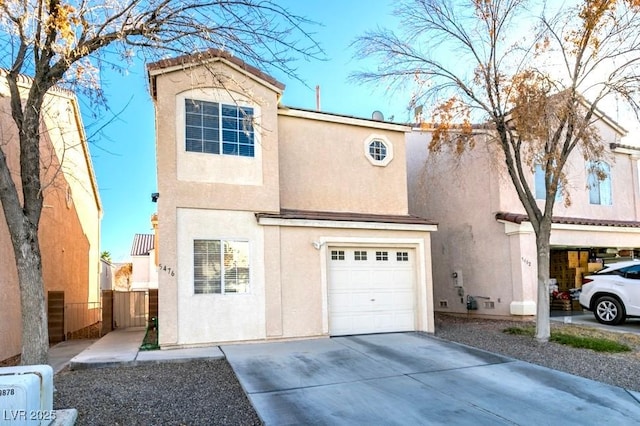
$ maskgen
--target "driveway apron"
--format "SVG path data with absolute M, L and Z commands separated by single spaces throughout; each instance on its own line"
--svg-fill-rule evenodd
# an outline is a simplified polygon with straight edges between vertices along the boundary
M 268 425 L 305 424 L 386 424 L 390 425 L 427 424 L 491 425 L 592 424 L 640 424 L 640 394 L 597 382 L 417 333 L 391 333 L 271 343 L 228 345 L 221 348 L 262 420 Z

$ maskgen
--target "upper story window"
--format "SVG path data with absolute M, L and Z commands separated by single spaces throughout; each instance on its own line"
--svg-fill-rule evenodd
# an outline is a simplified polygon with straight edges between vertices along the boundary
M 603 205 L 611 205 L 612 203 L 611 189 L 610 166 L 605 162 L 600 161 L 598 162 L 588 162 L 587 165 L 588 180 L 587 184 L 589 189 L 589 198 L 590 204 Z
M 536 164 L 535 169 L 534 180 L 535 198 L 541 200 L 546 200 L 546 191 L 545 172 L 541 164 Z M 560 183 L 556 192 L 555 198 L 557 202 L 562 199 L 562 189 Z
M 253 121 L 254 112 L 253 108 L 189 99 L 185 99 L 185 149 L 189 152 L 195 152 L 253 157 L 255 153 Z

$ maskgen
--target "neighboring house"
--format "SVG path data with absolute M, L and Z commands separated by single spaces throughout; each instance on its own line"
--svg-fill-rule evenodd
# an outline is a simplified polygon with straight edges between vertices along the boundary
M 132 267 L 131 284 L 131 291 L 154 289 L 158 289 L 158 274 L 157 265 L 155 261 L 155 239 L 153 234 L 135 234 L 132 245 L 131 252 Z
M 431 221 L 408 215 L 405 134 L 411 128 L 396 124 L 279 106 L 284 85 L 228 53 L 212 50 L 201 54 L 170 59 L 149 65 L 150 90 L 155 103 L 157 133 L 159 272 L 159 343 L 163 347 L 271 339 L 281 339 L 391 331 L 434 331 L 431 267 L 431 234 L 437 226 Z
M 431 132 L 415 129 L 408 137 L 409 212 L 413 214 L 424 215 L 438 221 L 439 227 L 432 239 L 435 311 L 466 313 L 469 308 L 477 308 L 477 313 L 488 315 L 535 315 L 537 296 L 537 258 L 534 232 L 501 161 L 502 156 L 494 150 L 486 132 L 476 131 L 476 148 L 458 158 L 450 152 L 428 153 Z M 620 144 L 620 139 L 625 133 L 624 129 L 600 113 L 598 125 L 600 135 L 607 149 L 604 161 L 597 164 L 588 164 L 577 150 L 571 156 L 566 168 L 571 203 L 567 207 L 561 198 L 555 203 L 551 240 L 551 278 L 557 282 L 559 292 L 581 287 L 581 279 L 584 274 L 602 266 L 603 262 L 632 256 L 640 247 L 640 193 L 638 169 L 640 149 Z M 541 168 L 531 172 L 531 189 L 543 203 L 545 189 Z M 605 180 L 597 180 L 598 169 L 607 174 Z M 570 305 L 559 305 L 563 309 L 572 309 Z
M 66 333 L 73 332 L 90 324 L 99 312 L 100 292 L 100 255 L 99 251 L 101 208 L 99 195 L 77 102 L 73 93 L 60 88 L 53 88 L 48 92 L 43 105 L 43 121 L 41 125 L 41 151 L 43 191 L 44 202 L 39 228 L 39 240 L 42 257 L 42 269 L 49 312 L 49 332 L 51 342 L 63 339 Z M 0 311 L 0 360 L 19 354 L 21 350 L 21 312 L 19 288 L 14 256 L 4 215 L 0 208 L 0 299 L 2 304 Z M 9 90 L 4 71 L 0 71 L 0 143 L 20 192 L 19 171 L 19 142 L 15 125 L 11 118 Z M 32 81 L 27 77 L 23 77 L 19 87 L 26 92 Z
M 100 290 L 113 290 L 115 285 L 115 280 L 116 266 L 109 261 L 101 258 L 100 261 Z

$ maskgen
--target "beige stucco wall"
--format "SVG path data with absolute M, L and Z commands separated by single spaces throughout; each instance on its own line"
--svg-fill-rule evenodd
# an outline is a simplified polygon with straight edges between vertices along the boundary
M 131 257 L 132 263 L 131 288 L 134 290 L 153 289 L 158 288 L 158 269 L 153 262 L 155 253 L 152 249 L 148 255 L 134 256 Z
M 158 179 L 161 207 L 163 202 L 186 207 L 201 208 L 210 208 L 214 199 L 216 208 L 235 210 L 279 211 L 278 134 L 276 115 L 278 94 L 272 88 L 261 85 L 246 75 L 219 64 L 184 71 L 180 70 L 156 76 L 156 84 L 158 96 L 155 103 L 156 115 L 157 157 L 159 174 Z M 256 156 L 251 158 L 186 152 L 184 138 L 184 98 L 208 101 L 236 103 L 240 105 L 251 105 L 255 108 L 256 132 Z M 226 88 L 217 88 L 211 73 L 225 82 Z
M 480 148 L 466 154 L 458 160 L 446 153 L 430 154 L 427 149 L 431 135 L 427 132 L 415 132 L 407 134 L 409 205 L 410 213 L 430 218 L 438 223 L 438 232 L 432 234 L 434 295 L 435 311 L 466 312 L 466 295 L 486 297 L 495 302 L 495 309 L 484 309 L 483 299 L 479 299 L 479 312 L 489 315 L 508 315 L 510 303 L 518 289 L 512 288 L 512 274 L 510 263 L 512 248 L 510 239 L 504 232 L 504 227 L 496 222 L 491 212 L 498 211 L 501 200 L 498 190 L 502 177 L 489 160 L 491 156 L 489 152 Z M 446 302 L 449 307 L 441 308 L 439 302 Z M 458 282 L 453 277 L 453 272 L 458 273 Z M 456 285 L 462 283 L 462 294 Z
M 65 304 L 75 304 L 69 306 L 67 324 L 70 331 L 88 325 L 82 322 L 94 317 L 87 315 L 70 317 L 77 312 L 78 303 L 99 302 L 100 289 L 99 268 L 99 245 L 101 209 L 94 185 L 93 174 L 79 117 L 75 100 L 71 95 L 63 91 L 47 96 L 44 106 L 44 120 L 47 130 L 41 134 L 41 154 L 43 166 L 47 168 L 42 177 L 44 201 L 39 228 L 39 240 L 42 258 L 42 266 L 46 297 L 48 291 L 65 291 Z M 0 360 L 18 354 L 21 349 L 21 318 L 19 289 L 15 260 L 4 215 L 0 208 L 0 268 L 3 272 L 0 276 L 0 298 L 2 302 L 0 315 Z M 3 130 L 1 143 L 10 168 L 14 173 L 19 192 L 19 144 L 14 124 L 11 120 L 6 87 L 0 83 L 0 126 Z
M 321 118 L 320 114 L 306 113 L 302 117 L 290 115 L 287 109 L 282 109 L 278 118 L 280 145 L 280 169 L 281 181 L 280 194 L 282 208 L 324 211 L 356 212 L 375 214 L 407 214 L 405 146 L 404 132 L 386 129 L 373 127 L 377 124 L 360 119 L 360 125 L 354 125 L 355 120 L 342 120 L 338 117 L 329 116 Z M 376 166 L 370 162 L 366 153 L 366 142 L 372 137 L 380 138 L 391 145 L 394 159 L 386 166 Z
M 83 275 L 87 278 L 88 293 L 86 299 L 81 302 L 100 303 L 99 261 L 100 257 L 100 223 L 102 215 L 100 203 L 92 165 L 84 132 L 84 128 L 76 99 L 66 92 L 62 92 L 54 96 L 47 97 L 44 109 L 44 122 L 47 129 L 47 136 L 52 141 L 56 154 L 56 158 L 60 159 L 60 168 L 66 180 L 65 197 L 72 199 L 67 204 L 75 209 L 82 231 L 87 242 L 87 273 Z
M 175 269 L 176 273 L 175 278 L 163 271 L 160 275 L 177 283 L 176 308 L 177 323 L 171 325 L 167 325 L 168 329 L 161 335 L 160 345 L 166 347 L 173 345 L 195 345 L 213 342 L 225 342 L 261 339 L 265 337 L 264 268 L 263 256 L 264 240 L 262 229 L 251 212 L 193 209 L 179 208 L 177 212 L 177 245 L 179 255 Z M 250 242 L 250 292 L 243 294 L 194 294 L 193 279 L 193 239 L 230 239 Z M 165 313 L 162 309 L 160 317 Z
M 279 191 L 277 110 L 278 90 L 260 83 L 252 77 L 232 67 L 218 63 L 212 63 L 206 68 L 165 70 L 154 77 L 157 96 L 155 101 L 156 123 L 156 152 L 158 175 L 158 191 L 160 195 L 158 202 L 158 238 L 159 264 L 177 271 L 176 276 L 161 272 L 158 277 L 159 295 L 159 313 L 160 345 L 165 346 L 175 345 L 185 341 L 178 328 L 179 317 L 179 306 L 178 279 L 187 271 L 177 265 L 185 258 L 178 259 L 178 209 L 212 209 L 224 211 L 279 211 Z M 256 110 L 256 155 L 252 158 L 236 158 L 228 156 L 187 153 L 184 144 L 184 98 L 208 101 L 236 101 L 241 105 L 251 104 Z M 207 338 L 206 331 L 204 336 L 194 338 L 196 342 Z M 220 80 L 225 82 L 225 89 L 218 86 Z M 246 331 L 255 339 L 254 331 Z M 187 319 L 187 326 L 192 323 Z

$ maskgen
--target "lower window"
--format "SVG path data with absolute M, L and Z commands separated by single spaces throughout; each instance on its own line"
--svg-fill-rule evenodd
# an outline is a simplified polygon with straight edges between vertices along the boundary
M 194 294 L 212 294 L 245 293 L 249 292 L 249 242 L 245 241 L 217 240 L 194 240 Z

